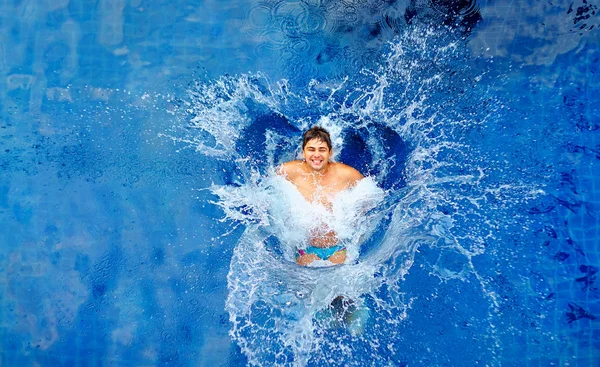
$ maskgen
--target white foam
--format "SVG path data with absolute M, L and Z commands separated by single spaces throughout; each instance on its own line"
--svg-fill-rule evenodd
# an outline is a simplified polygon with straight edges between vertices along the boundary
M 306 200 L 294 185 L 282 176 L 273 175 L 262 180 L 257 177 L 255 183 L 239 187 L 227 186 L 213 186 L 213 193 L 221 198 L 217 204 L 222 207 L 229 219 L 249 223 L 258 222 L 266 232 L 278 238 L 283 247 L 286 260 L 294 261 L 298 249 L 305 249 L 310 242 L 311 230 L 325 226 L 334 231 L 340 241 L 348 250 L 347 263 L 354 262 L 358 257 L 360 245 L 368 234 L 374 230 L 378 221 L 376 216 L 369 212 L 383 201 L 384 193 L 370 176 L 361 180 L 355 186 L 336 195 L 332 202 L 331 210 L 320 203 L 312 203 Z M 328 262 L 316 262 L 313 266 L 332 265 Z

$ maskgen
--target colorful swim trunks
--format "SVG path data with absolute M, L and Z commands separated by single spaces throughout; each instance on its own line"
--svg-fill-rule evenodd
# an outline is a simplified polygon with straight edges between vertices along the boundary
M 325 248 L 321 248 L 317 247 L 309 246 L 305 249 L 299 249 L 298 252 L 299 255 L 302 256 L 306 254 L 313 254 L 317 256 L 323 260 L 327 260 L 336 253 L 339 252 L 346 251 L 346 247 L 342 245 L 336 245 L 336 246 Z

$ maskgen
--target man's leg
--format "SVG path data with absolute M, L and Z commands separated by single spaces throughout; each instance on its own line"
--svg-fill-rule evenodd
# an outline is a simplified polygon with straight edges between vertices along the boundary
M 346 250 L 342 250 L 335 253 L 331 256 L 330 256 L 328 260 L 332 263 L 337 265 L 338 264 L 342 264 L 345 262 L 346 258 Z
M 296 258 L 296 261 L 298 265 L 305 266 L 309 265 L 311 263 L 316 260 L 320 260 L 319 259 L 318 255 L 305 253 Z

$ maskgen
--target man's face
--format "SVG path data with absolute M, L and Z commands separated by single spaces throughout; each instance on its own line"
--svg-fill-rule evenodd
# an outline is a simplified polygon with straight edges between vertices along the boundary
M 316 171 L 321 171 L 326 168 L 329 161 L 331 155 L 331 151 L 325 142 L 321 140 L 317 139 L 312 139 L 307 142 L 304 148 L 303 153 L 304 158 L 307 163 L 309 167 Z

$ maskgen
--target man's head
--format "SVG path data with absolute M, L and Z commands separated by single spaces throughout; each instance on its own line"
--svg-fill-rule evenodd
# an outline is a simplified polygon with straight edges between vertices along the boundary
M 310 168 L 316 171 L 322 171 L 327 167 L 332 151 L 332 146 L 329 132 L 323 128 L 318 126 L 315 126 L 305 132 L 303 138 L 302 149 L 304 158 Z
M 325 129 L 319 126 L 314 126 L 308 130 L 304 133 L 303 138 L 302 149 L 304 149 L 307 143 L 311 140 L 315 139 L 324 142 L 331 151 L 332 145 L 330 136 L 329 132 Z

